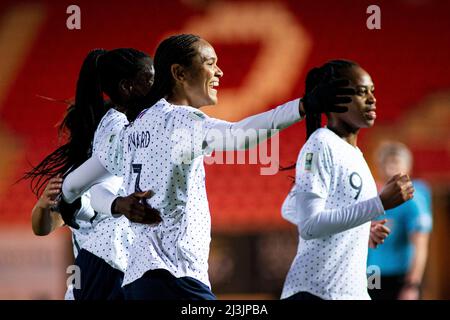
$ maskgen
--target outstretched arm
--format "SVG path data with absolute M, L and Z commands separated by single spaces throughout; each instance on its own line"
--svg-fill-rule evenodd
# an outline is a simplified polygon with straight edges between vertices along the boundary
M 274 134 L 283 129 L 303 119 L 304 112 L 300 99 L 295 99 L 266 112 L 251 116 L 237 122 L 230 122 L 217 120 L 213 122 L 206 133 L 204 140 L 204 144 L 210 151 L 215 150 L 215 151 L 246 150 L 269 138 Z

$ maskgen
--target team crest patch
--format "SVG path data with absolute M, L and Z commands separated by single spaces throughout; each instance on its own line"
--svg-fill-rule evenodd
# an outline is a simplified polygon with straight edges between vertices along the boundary
M 188 113 L 188 116 L 192 119 L 197 121 L 205 119 L 205 115 L 201 112 L 190 112 L 192 113 Z
M 307 153 L 305 159 L 305 171 L 311 171 L 312 167 L 313 155 L 313 153 Z

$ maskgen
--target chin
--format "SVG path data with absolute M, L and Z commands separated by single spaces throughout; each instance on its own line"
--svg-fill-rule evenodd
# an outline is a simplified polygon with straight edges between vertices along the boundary
M 370 128 L 374 126 L 375 122 L 375 120 L 366 120 L 366 124 L 365 122 L 366 126 L 364 127 L 369 128 Z
M 209 100 L 209 105 L 215 105 L 219 102 L 218 101 L 217 97 L 210 97 Z

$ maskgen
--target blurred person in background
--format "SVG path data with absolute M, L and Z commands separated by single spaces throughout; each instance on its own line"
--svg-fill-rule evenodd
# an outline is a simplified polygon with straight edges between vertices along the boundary
M 379 246 L 375 249 L 369 249 L 368 266 L 379 266 L 381 273 L 381 289 L 371 289 L 369 292 L 373 300 L 420 300 L 422 280 L 427 260 L 429 239 L 432 228 L 431 193 L 427 184 L 419 180 L 413 180 L 415 191 L 414 198 L 398 207 L 386 211 L 387 226 L 392 230 L 390 236 L 385 240 L 383 245 Z M 379 184 L 383 183 L 398 173 L 410 174 L 413 163 L 412 153 L 404 144 L 397 142 L 385 142 L 380 145 L 376 152 L 376 158 L 379 175 Z

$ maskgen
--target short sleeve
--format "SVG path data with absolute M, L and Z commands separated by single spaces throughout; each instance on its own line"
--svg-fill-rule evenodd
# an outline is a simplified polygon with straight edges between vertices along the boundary
M 110 109 L 101 120 L 94 136 L 93 151 L 94 155 L 98 158 L 103 166 L 112 174 L 119 176 L 123 176 L 123 155 L 124 129 L 128 122 L 124 114 L 113 109 Z
M 312 193 L 325 200 L 328 196 L 331 184 L 331 175 L 333 166 L 330 149 L 326 142 L 318 139 L 316 135 L 312 135 L 307 142 L 300 153 L 297 161 L 296 170 L 296 186 L 298 192 Z
M 125 128 L 118 133 L 111 133 L 105 136 L 104 141 L 99 145 L 94 154 L 100 162 L 103 167 L 110 173 L 119 177 L 123 176 L 124 172 L 124 142 Z
M 93 144 L 93 151 L 94 153 L 109 139 L 111 134 L 118 134 L 128 123 L 126 116 L 122 113 L 114 109 L 109 109 L 100 122 L 98 126 L 94 135 Z

